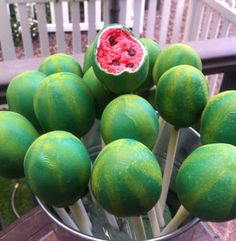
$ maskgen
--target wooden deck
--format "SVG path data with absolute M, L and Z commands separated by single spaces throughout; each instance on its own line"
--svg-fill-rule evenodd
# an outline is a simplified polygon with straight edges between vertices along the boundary
M 64 230 L 50 219 L 38 205 L 37 207 L 30 212 L 15 222 L 5 229 L 0 232 L 0 241 L 82 241 L 82 239 L 76 237 Z M 236 220 L 228 222 L 222 223 L 207 223 L 201 222 L 196 225 L 190 230 L 177 237 L 171 239 L 168 241 L 232 241 L 236 241 Z

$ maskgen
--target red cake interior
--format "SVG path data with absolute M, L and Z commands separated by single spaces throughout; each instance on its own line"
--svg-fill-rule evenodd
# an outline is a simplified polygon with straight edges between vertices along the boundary
M 102 33 L 101 34 L 97 51 L 97 60 L 101 67 L 111 73 L 119 73 L 125 70 L 134 71 L 138 66 L 143 57 L 143 49 L 138 41 L 134 38 L 132 36 L 128 31 L 120 28 L 110 28 Z

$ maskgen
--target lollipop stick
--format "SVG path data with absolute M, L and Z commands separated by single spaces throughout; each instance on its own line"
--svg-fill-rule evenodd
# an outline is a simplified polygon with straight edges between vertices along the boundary
M 183 222 L 189 215 L 189 212 L 181 205 L 177 212 L 173 218 L 163 230 L 161 233 L 161 235 L 165 235 L 170 233 L 171 232 L 175 231 Z
M 53 208 L 59 217 L 62 219 L 63 223 L 72 228 L 76 230 L 79 230 L 75 223 L 74 222 L 71 218 L 69 214 L 66 212 L 64 208 L 60 208 L 54 207 Z
M 77 202 L 70 206 L 69 207 L 72 214 L 72 215 L 76 221 L 79 227 L 80 231 L 84 233 L 92 236 L 92 231 L 91 233 L 92 225 L 87 213 L 81 200 L 78 200 Z
M 155 154 L 157 152 L 157 148 L 161 139 L 163 132 L 167 123 L 166 121 L 159 116 L 159 133 L 154 146 L 153 149 L 153 153 Z
M 157 237 L 160 233 L 159 223 L 158 222 L 156 214 L 155 208 L 152 208 L 148 213 L 149 220 L 150 222 L 153 235 L 153 237 Z
M 167 154 L 163 177 L 162 190 L 161 195 L 159 200 L 162 213 L 164 212 L 164 210 L 166 202 L 168 192 L 174 163 L 175 156 L 178 142 L 179 134 L 179 130 L 176 130 L 174 126 L 172 126 L 171 129 L 170 133 L 170 137 Z
M 146 236 L 143 222 L 141 217 L 131 217 L 131 220 L 133 228 L 136 238 L 136 240 L 145 240 L 146 238 Z
M 155 209 L 157 218 L 159 225 L 161 228 L 165 226 L 165 221 L 163 215 L 163 213 L 160 206 L 160 203 L 159 200 L 155 206 Z

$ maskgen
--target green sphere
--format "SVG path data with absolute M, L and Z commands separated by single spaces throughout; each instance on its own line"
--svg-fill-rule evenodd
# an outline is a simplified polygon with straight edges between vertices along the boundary
M 157 58 L 161 52 L 161 47 L 154 41 L 150 39 L 146 38 L 141 38 L 140 40 L 146 49 L 148 53 L 149 63 L 149 69 L 148 74 L 145 80 L 138 89 L 140 91 L 147 90 L 153 86 L 154 84 L 153 74 L 153 69 L 155 62 Z
M 0 175 L 4 177 L 13 179 L 14 178 L 20 178 L 24 176 L 24 172 L 23 165 L 24 157 L 29 147 L 33 142 L 39 135 L 31 123 L 22 115 L 15 112 L 7 111 L 0 111 Z
M 95 198 L 102 207 L 109 212 L 115 215 L 124 217 L 133 216 L 139 216 L 146 213 L 155 205 L 159 198 L 161 191 L 161 184 L 162 180 L 160 167 L 153 153 L 148 148 L 138 141 L 131 139 L 119 139 L 107 145 L 100 153 L 96 159 L 92 169 L 91 180 L 91 188 Z
M 200 147 L 190 154 L 179 169 L 176 180 L 176 186 L 177 194 L 182 205 L 193 215 L 202 219 L 202 220 L 214 222 L 224 222 L 236 218 L 236 172 L 236 148 L 232 145 L 220 143 L 216 143 L 214 144 L 210 144 Z
M 83 196 L 87 188 L 90 175 L 91 167 L 89 156 L 87 150 L 80 140 L 70 133 L 63 131 L 52 131 L 41 136 L 32 144 L 26 154 L 24 161 L 24 168 L 26 180 L 34 194 L 49 205 L 53 205 L 57 207 L 65 207 L 72 204 L 77 200 Z
M 232 90 L 233 91 L 225 91 L 218 94 L 211 98 L 207 104 L 202 114 L 200 124 L 200 129 L 201 141 L 203 144 L 218 143 L 226 143 L 236 145 L 236 134 L 235 136 L 236 130 L 236 91 Z
M 38 129 L 40 129 L 40 125 L 35 115 L 33 107 L 33 97 L 35 93 L 37 88 L 42 81 L 46 76 L 46 75 L 41 72 L 37 71 L 27 71 L 18 75 L 11 80 L 6 93 L 7 102 L 9 107 L 9 110 L 16 112 L 23 115 L 24 116 Z
M 99 120 L 100 119 L 103 111 L 106 106 L 111 100 L 115 98 L 115 95 L 106 89 L 103 85 L 98 79 L 95 74 L 92 67 L 90 67 L 85 73 L 82 79 L 83 81 L 89 89 L 94 99 L 95 105 L 96 116 Z
M 171 68 L 178 65 L 190 65 L 195 67 L 201 71 L 202 69 L 202 63 L 200 58 L 196 51 L 191 47 L 186 44 L 180 43 L 175 43 L 177 44 L 172 44 L 166 48 L 162 50 L 155 62 L 153 70 L 153 78 L 155 83 L 157 84 L 160 78 L 163 74 L 165 72 Z
M 37 117 L 42 127 L 46 132 L 56 130 L 62 130 L 70 132 L 79 137 L 80 137 L 87 133 L 92 126 L 95 118 L 95 110 L 93 97 L 91 95 L 89 90 L 82 80 L 79 76 L 72 73 L 66 72 L 61 72 L 49 76 L 43 80 L 37 89 L 34 98 L 34 110 Z
M 58 53 L 51 55 L 44 59 L 39 68 L 39 71 L 43 73 L 48 76 L 49 75 L 56 73 L 63 72 L 68 72 L 73 73 L 81 77 L 83 76 L 83 73 L 80 65 L 76 59 L 70 55 L 69 55 L 62 53 Z
M 102 115 L 101 120 L 101 133 L 105 143 L 107 144 L 117 139 L 123 138 L 127 138 L 134 139 L 141 142 L 149 148 L 152 149 L 154 145 L 159 132 L 159 126 L 158 117 L 156 112 L 149 102 L 143 98 L 136 95 L 128 94 L 126 95 L 122 95 L 118 97 L 109 103 L 106 107 Z
M 87 73 L 86 72 L 90 67 L 92 67 L 93 61 L 93 56 L 94 46 L 94 42 L 92 42 L 88 48 L 87 47 L 86 51 L 84 55 L 83 66 L 83 73 Z
M 200 118 L 202 112 L 208 100 L 208 85 L 206 80 L 203 74 L 196 68 L 192 66 L 188 65 L 180 65 L 170 69 L 164 73 L 158 82 L 156 92 L 155 100 L 155 104 L 160 115 L 168 122 L 173 125 L 177 128 L 188 127 L 196 123 Z

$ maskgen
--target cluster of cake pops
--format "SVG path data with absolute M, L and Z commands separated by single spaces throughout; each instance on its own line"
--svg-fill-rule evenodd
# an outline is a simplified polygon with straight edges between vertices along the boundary
M 87 50 L 84 59 L 83 71 L 76 59 L 65 54 L 54 54 L 44 60 L 37 71 L 28 71 L 17 76 L 11 81 L 7 90 L 7 99 L 9 111 L 0 111 L 0 175 L 9 178 L 25 178 L 33 193 L 42 201 L 52 206 L 66 224 L 88 235 L 93 236 L 93 225 L 80 199 L 89 192 L 94 204 L 103 207 L 108 222 L 118 230 L 117 217 L 131 217 L 135 239 L 147 239 L 141 216 L 148 214 L 153 237 L 167 234 L 177 229 L 189 214 L 207 221 L 226 221 L 236 218 L 236 153 L 234 132 L 236 120 L 236 91 L 228 91 L 218 94 L 208 101 L 208 84 L 202 72 L 201 60 L 195 51 L 185 44 L 173 44 L 162 50 L 158 44 L 149 39 L 138 39 L 124 26 L 118 24 L 107 26 L 99 32 L 95 40 Z M 202 145 L 189 155 L 180 167 L 176 180 L 176 191 L 181 207 L 169 224 L 165 224 L 163 216 L 170 184 L 179 135 L 179 129 L 193 126 L 200 132 Z M 84 142 L 86 136 L 98 121 L 101 149 L 93 163 L 90 159 L 88 148 Z M 155 153 L 157 145 L 161 145 L 161 136 L 167 122 L 170 126 L 170 137 L 164 170 L 161 169 Z M 155 90 L 155 96 L 152 104 L 143 96 L 151 88 Z M 69 207 L 74 219 L 75 223 L 65 211 L 64 207 Z

